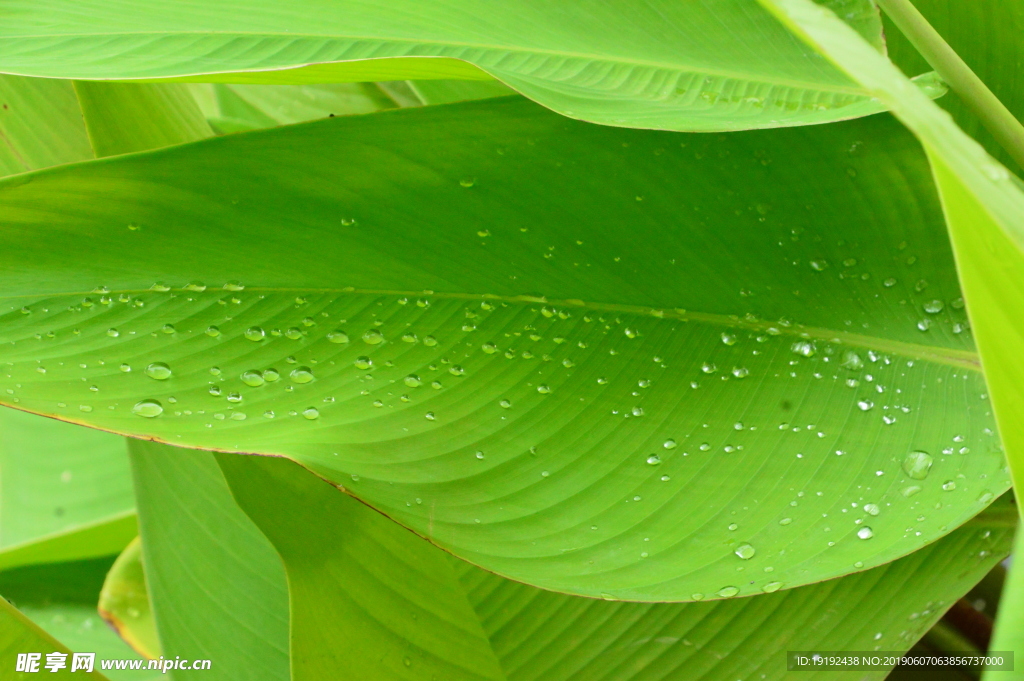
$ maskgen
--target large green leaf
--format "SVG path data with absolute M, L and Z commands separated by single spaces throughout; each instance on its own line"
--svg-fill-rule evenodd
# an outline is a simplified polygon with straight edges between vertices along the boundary
M 787 588 L 887 562 L 943 535 L 980 510 L 1008 486 L 927 165 L 914 140 L 887 117 L 825 127 L 721 137 L 617 130 L 567 121 L 520 100 L 505 99 L 336 119 L 38 173 L 0 186 L 4 230 L 2 335 L 0 399 L 17 407 L 124 433 L 202 448 L 279 454 L 296 458 L 446 549 L 502 574 L 557 590 L 644 600 L 686 599 L 734 585 L 736 569 L 775 571 L 739 588 L 747 594 L 777 580 Z M 45 244 L 58 235 L 68 249 L 57 257 Z
M 107 626 L 97 612 L 96 604 L 105 575 L 114 559 L 109 556 L 102 558 L 52 564 L 20 567 L 0 572 L 0 594 L 16 605 L 18 609 L 49 634 L 73 651 L 97 653 L 96 667 L 99 671 L 101 659 L 141 659 Z M 161 671 L 112 670 L 103 672 L 113 681 L 125 680 L 146 681 L 160 677 Z M 53 652 L 53 648 L 39 652 Z M 5 665 L 2 671 L 9 672 Z
M 208 659 L 214 662 L 211 670 L 173 672 L 174 678 L 243 681 L 288 681 L 287 618 L 287 589 L 281 564 L 271 545 L 235 503 L 220 470 L 210 454 L 162 447 L 150 443 L 132 442 L 131 454 L 139 511 L 146 584 L 164 658 Z M 129 638 L 139 636 L 134 624 L 124 623 L 133 629 Z
M 0 569 L 26 564 L 55 562 L 107 555 L 119 552 L 136 534 L 136 522 L 124 439 L 110 434 L 77 428 L 68 424 L 3 408 L 0 412 Z
M 869 114 L 881 110 L 854 82 L 804 45 L 751 0 L 717 0 L 707 3 L 659 1 L 640 6 L 627 0 L 565 3 L 502 0 L 476 6 L 450 0 L 405 0 L 384 5 L 353 0 L 334 0 L 288 6 L 269 0 L 177 2 L 170 6 L 132 1 L 115 3 L 77 0 L 6 0 L 0 38 L 0 72 L 80 79 L 164 78 L 249 83 L 293 83 L 479 77 L 485 72 L 525 95 L 567 116 L 613 125 L 681 130 L 725 130 L 819 123 Z M 820 0 L 837 11 L 881 51 L 881 21 L 872 0 Z
M 942 613 L 1009 550 L 1015 518 L 1013 505 L 1000 503 L 948 537 L 894 563 L 851 576 L 786 592 L 717 603 L 681 604 L 612 603 L 552 593 L 501 578 L 445 555 L 293 464 L 279 459 L 218 455 L 218 460 L 239 503 L 272 541 L 286 564 L 291 598 L 293 679 L 325 679 L 333 669 L 345 668 L 362 680 L 495 678 L 495 673 L 511 681 L 683 679 L 787 678 L 785 650 L 906 650 Z M 882 671 L 859 678 L 883 678 Z M 827 672 L 808 678 L 830 678 Z
M 805 0 L 761 0 L 835 63 L 872 90 L 919 136 L 930 157 L 945 211 L 960 274 L 993 397 L 1016 487 L 1024 486 L 1024 430 L 1019 426 L 1024 416 L 1024 370 L 1020 350 L 1024 341 L 1024 283 L 1024 189 L 1018 180 L 952 123 L 951 119 L 925 98 L 917 97 L 903 76 L 885 60 L 876 59 L 872 50 L 836 18 Z M 1012 648 L 1021 649 L 1021 631 L 1011 626 L 1002 633 L 1004 646 L 1011 632 L 1018 637 Z

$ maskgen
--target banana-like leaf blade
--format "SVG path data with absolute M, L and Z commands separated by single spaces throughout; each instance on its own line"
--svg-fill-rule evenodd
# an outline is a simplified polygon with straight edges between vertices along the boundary
M 0 186 L 4 225 L 2 339 L 0 400 L 17 407 L 124 433 L 194 447 L 285 455 L 302 461 L 404 524 L 470 561 L 523 581 L 580 594 L 644 600 L 684 600 L 731 586 L 736 568 L 775 570 L 741 591 L 756 592 L 769 580 L 795 586 L 889 561 L 939 537 L 978 512 L 1008 485 L 926 162 L 914 140 L 888 119 L 722 138 L 618 130 L 569 122 L 521 100 L 505 99 L 352 117 L 243 135 L 31 175 Z M 58 236 L 68 248 L 57 255 L 46 244 Z
M 788 678 L 785 650 L 906 650 L 946 609 L 1009 551 L 1016 514 L 1011 504 L 1000 503 L 948 537 L 899 561 L 859 574 L 786 592 L 717 603 L 677 604 L 614 603 L 547 592 L 495 576 L 442 553 L 293 464 L 279 459 L 221 454 L 216 457 L 240 505 L 272 541 L 286 564 L 291 598 L 293 680 L 321 679 L 338 667 L 356 671 L 360 679 L 494 678 L 493 673 L 466 674 L 465 668 L 480 654 L 496 656 L 502 677 L 512 681 Z M 439 633 L 460 625 L 462 630 L 485 633 L 490 646 L 480 646 Z M 463 671 L 443 662 L 455 652 Z M 467 601 L 476 622 L 463 621 Z M 828 671 L 808 678 L 829 678 Z M 861 678 L 883 678 L 879 672 Z
M 477 6 L 449 0 L 404 0 L 384 5 L 348 0 L 286 6 L 268 0 L 180 2 L 169 4 L 67 0 L 7 0 L 0 37 L 0 72 L 78 79 L 176 79 L 196 82 L 269 83 L 351 82 L 435 78 L 497 78 L 519 92 L 567 116 L 612 125 L 679 130 L 727 130 L 821 123 L 870 114 L 882 110 L 853 81 L 804 46 L 767 12 L 748 0 L 719 0 L 709 3 L 681 3 L 665 0 L 639 5 L 625 0 L 561 3 L 504 0 Z M 883 47 L 880 18 L 872 0 L 821 0 L 838 11 L 880 51 Z

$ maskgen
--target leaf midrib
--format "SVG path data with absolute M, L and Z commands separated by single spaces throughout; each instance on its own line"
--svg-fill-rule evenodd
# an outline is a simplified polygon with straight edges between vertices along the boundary
M 316 294 L 394 296 L 408 297 L 425 295 L 440 299 L 507 302 L 519 304 L 530 303 L 603 312 L 612 312 L 687 322 L 693 321 L 739 329 L 833 343 L 900 355 L 978 372 L 982 370 L 978 352 L 918 344 L 825 328 L 747 318 L 732 315 L 688 310 L 679 308 L 669 309 L 647 306 L 593 302 L 576 299 L 551 299 L 544 297 L 521 295 L 516 296 L 422 290 L 412 291 L 380 289 L 278 287 L 247 287 L 243 290 L 252 292 L 276 294 Z M 0 296 L 0 301 L 49 298 L 64 296 L 93 296 L 97 291 L 78 291 L 50 293 Z M 169 293 L 169 291 L 157 291 L 150 289 L 112 289 L 104 295 Z M 175 289 L 174 292 L 192 292 L 186 289 Z
M 733 71 L 618 57 L 614 58 L 586 53 L 537 48 L 444 40 L 420 40 L 374 36 L 265 32 L 221 31 L 123 31 L 104 33 L 35 34 L 0 36 L 0 43 L 9 40 L 27 39 L 140 37 L 153 38 L 180 36 L 213 35 L 233 37 L 282 38 L 297 38 L 342 41 L 357 41 L 414 45 L 432 45 L 496 51 L 506 51 L 551 57 L 583 59 L 600 62 L 704 74 L 717 77 L 759 82 L 779 86 L 863 96 L 867 98 L 869 94 L 865 89 L 856 85 L 840 86 L 776 78 L 755 77 Z M 467 61 L 456 57 L 415 55 L 395 55 L 391 57 L 382 57 L 296 64 L 291 66 L 263 69 L 245 69 L 187 74 L 179 74 L 165 77 L 180 77 L 229 73 L 241 73 L 285 70 L 313 65 L 395 58 L 447 58 Z M 472 64 L 489 73 L 487 68 Z M 2 72 L 23 75 L 7 71 Z

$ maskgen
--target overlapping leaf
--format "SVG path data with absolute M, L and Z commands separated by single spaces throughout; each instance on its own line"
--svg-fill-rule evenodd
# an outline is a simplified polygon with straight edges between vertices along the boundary
M 87 430 L 3 408 L 0 412 L 0 569 L 36 563 L 49 563 L 109 555 L 120 551 L 137 533 L 126 447 L 123 439 L 110 434 Z
M 726 130 L 820 123 L 864 115 L 881 110 L 854 82 L 804 46 L 764 10 L 747 0 L 719 0 L 709 3 L 680 3 L 663 0 L 639 6 L 630 2 L 493 2 L 477 6 L 448 0 L 410 1 L 384 5 L 351 1 L 286 6 L 268 0 L 181 2 L 166 6 L 137 2 L 6 1 L 3 6 L 5 21 L 0 33 L 0 72 L 79 79 L 169 78 L 240 83 L 304 83 L 495 77 L 525 95 L 567 116 L 614 125 L 681 130 Z M 881 25 L 876 6 L 869 0 L 823 0 L 881 50 Z
M 855 575 L 786 592 L 718 603 L 678 604 L 613 603 L 546 592 L 496 576 L 445 555 L 291 463 L 279 459 L 217 455 L 236 499 L 278 549 L 287 568 L 291 598 L 293 679 L 320 679 L 342 667 L 367 680 L 504 678 L 513 681 L 780 678 L 788 677 L 785 650 L 906 650 L 961 595 L 1009 550 L 1016 509 L 1001 502 L 950 536 L 894 563 Z M 831 678 L 832 671 L 808 677 Z M 861 678 L 883 678 L 882 671 Z
M 216 462 L 206 453 L 155 447 L 149 443 L 132 442 L 131 453 L 139 510 L 146 583 L 163 655 L 167 658 L 208 659 L 215 662 L 210 670 L 174 672 L 176 678 L 229 679 L 233 681 L 288 680 L 287 622 L 287 591 L 282 567 L 271 545 L 234 502 Z M 139 622 L 124 621 L 128 640 L 147 636 Z
M 75 652 L 90 652 L 96 654 L 95 668 L 99 672 L 102 660 L 116 660 L 141 659 L 104 622 L 96 610 L 96 604 L 106 573 L 114 559 L 108 556 L 103 558 L 11 568 L 0 572 L 0 594 L 17 607 L 19 611 L 60 643 L 59 647 L 44 643 L 23 648 L 16 652 L 39 652 L 44 654 L 40 666 L 45 663 L 45 654 L 65 649 Z M 112 670 L 102 672 L 113 681 L 129 680 L 148 681 L 160 677 L 160 671 Z M 14 669 L 13 660 L 4 659 L 0 660 L 6 678 Z M 70 678 L 82 677 L 80 670 Z M 26 674 L 25 679 L 39 677 Z M 52 672 L 41 670 L 45 675 Z
M 705 598 L 732 584 L 736 568 L 775 570 L 740 591 L 757 593 L 768 581 L 794 586 L 892 560 L 946 533 L 980 510 L 1008 485 L 925 159 L 912 139 L 884 117 L 838 126 L 718 138 L 625 131 L 573 123 L 511 99 L 338 119 L 40 173 L 0 186 L 5 235 L 3 332 L 1 398 L 13 406 L 124 433 L 190 446 L 286 455 L 302 461 L 396 519 L 469 560 L 520 580 L 576 593 L 646 600 Z M 68 250 L 57 255 L 44 244 L 58 235 Z

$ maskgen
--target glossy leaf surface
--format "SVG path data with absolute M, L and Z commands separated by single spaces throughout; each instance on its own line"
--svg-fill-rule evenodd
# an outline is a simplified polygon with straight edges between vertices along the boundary
M 276 546 L 287 568 L 292 601 L 292 667 L 295 680 L 324 678 L 329 669 L 355 669 L 361 679 L 493 678 L 493 673 L 470 674 L 471 664 L 485 654 L 508 681 L 567 681 L 677 679 L 789 678 L 783 650 L 906 650 L 960 596 L 1008 551 L 1017 514 L 1012 505 L 1002 501 L 946 538 L 894 563 L 844 578 L 788 591 L 717 603 L 669 604 L 615 603 L 551 593 L 498 577 L 445 555 L 291 463 L 279 459 L 217 455 L 236 499 Z M 834 678 L 835 672 L 805 673 L 810 678 Z M 438 636 L 461 624 L 462 636 Z M 884 671 L 861 675 L 860 679 L 884 678 Z M 466 622 L 467 602 L 477 622 Z M 454 653 L 458 666 L 444 659 Z M 740 571 L 737 582 L 751 578 Z
M 679 600 L 717 591 L 738 566 L 775 567 L 775 580 L 792 587 L 894 559 L 952 530 L 1007 488 L 1006 477 L 927 166 L 915 141 L 885 117 L 825 128 L 715 138 L 617 130 L 568 122 L 518 99 L 507 99 L 355 117 L 227 138 L 154 153 L 42 173 L 0 188 L 6 238 L 2 361 L 8 404 L 120 432 L 196 447 L 286 455 L 298 459 L 433 541 L 491 570 L 556 590 L 640 600 Z M 39 238 L 58 233 L 80 259 L 54 258 Z
M 181 2 L 163 6 L 133 1 L 105 2 L 75 0 L 9 1 L 4 4 L 5 23 L 0 33 L 0 72 L 80 79 L 185 78 L 250 83 L 296 83 L 494 76 L 522 94 L 568 116 L 605 124 L 679 130 L 726 130 L 820 123 L 864 115 L 881 110 L 851 80 L 807 48 L 768 13 L 747 0 L 717 0 L 707 3 L 652 2 L 641 6 L 627 1 L 560 3 L 501 1 L 475 6 L 449 0 L 409 0 L 385 5 L 349 0 L 286 6 L 268 0 Z M 870 0 L 823 0 L 881 50 L 881 21 Z

